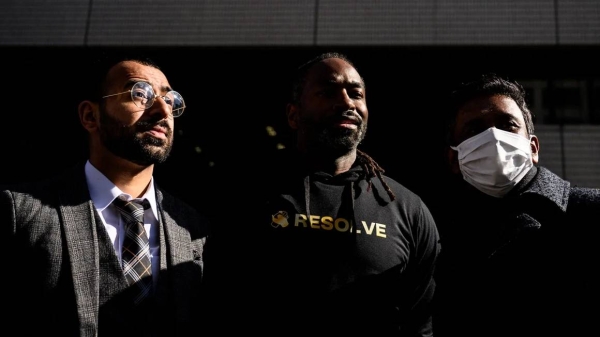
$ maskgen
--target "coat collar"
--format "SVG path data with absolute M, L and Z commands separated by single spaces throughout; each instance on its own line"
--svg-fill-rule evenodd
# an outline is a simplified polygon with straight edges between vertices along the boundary
M 530 184 L 520 195 L 523 196 L 540 196 L 550 201 L 558 207 L 561 211 L 566 212 L 571 187 L 569 182 L 562 179 L 544 167 L 538 167 L 538 172 Z

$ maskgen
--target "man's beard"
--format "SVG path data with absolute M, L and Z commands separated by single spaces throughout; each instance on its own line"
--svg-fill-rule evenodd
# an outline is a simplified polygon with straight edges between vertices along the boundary
M 361 143 L 365 136 L 367 129 L 367 123 L 361 123 L 356 130 L 343 128 L 335 128 L 331 127 L 326 124 L 318 124 L 308 120 L 301 121 L 304 125 L 303 129 L 304 137 L 307 143 L 308 148 L 314 151 L 332 153 L 332 154 L 341 155 L 345 154 L 356 148 Z
M 171 151 L 173 143 L 173 135 L 171 129 L 166 121 L 139 121 L 130 126 L 124 125 L 117 120 L 107 114 L 106 111 L 101 111 L 100 118 L 100 137 L 101 141 L 106 148 L 115 155 L 142 166 L 148 166 L 154 164 L 163 163 L 168 157 Z M 166 130 L 166 140 L 143 135 L 143 132 L 150 130 L 157 124 Z

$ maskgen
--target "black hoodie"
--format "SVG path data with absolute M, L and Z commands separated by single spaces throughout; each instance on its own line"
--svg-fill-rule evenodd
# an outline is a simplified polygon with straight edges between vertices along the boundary
M 420 197 L 387 176 L 382 177 L 395 195 L 395 200 L 386 191 L 378 177 L 369 182 L 362 167 L 356 163 L 348 172 L 335 176 L 322 172 L 310 172 L 297 160 L 280 163 L 275 179 L 270 182 L 261 226 L 264 231 L 259 243 L 264 257 L 258 260 L 268 281 L 264 290 L 268 305 L 272 326 L 279 333 L 321 332 L 335 335 L 365 333 L 375 336 L 397 335 L 408 336 L 431 336 L 430 306 L 435 286 L 432 276 L 439 251 L 438 232 L 430 212 Z

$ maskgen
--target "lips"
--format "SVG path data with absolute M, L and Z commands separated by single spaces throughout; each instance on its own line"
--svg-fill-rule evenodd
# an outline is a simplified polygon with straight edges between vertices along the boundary
M 161 133 L 166 134 L 167 132 L 166 128 L 158 126 L 154 126 L 150 131 L 157 132 Z
M 162 138 L 167 138 L 168 134 L 169 134 L 168 129 L 161 127 L 156 126 L 151 129 L 147 131 L 148 133 L 155 137 Z
M 153 125 L 146 128 L 142 132 L 152 137 L 162 139 L 167 139 L 170 133 L 169 129 L 170 128 L 159 125 Z
M 138 121 L 137 126 L 138 132 L 144 133 L 157 138 L 164 139 L 169 137 L 171 133 L 171 130 L 168 124 L 164 121 L 152 121 L 146 120 L 144 121 Z
M 334 117 L 333 119 L 333 123 L 335 126 L 347 128 L 356 129 L 362 122 L 362 120 L 355 112 L 351 111 L 347 111 L 342 114 L 342 115 Z
M 351 120 L 343 120 L 339 121 L 334 124 L 335 126 L 340 127 L 352 129 L 357 129 L 358 127 L 356 122 Z

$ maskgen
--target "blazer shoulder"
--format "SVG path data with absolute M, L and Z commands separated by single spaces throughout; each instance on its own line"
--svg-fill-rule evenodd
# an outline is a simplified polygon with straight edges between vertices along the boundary
M 210 221 L 208 216 L 207 216 L 194 207 L 189 204 L 185 201 L 156 186 L 155 188 L 157 195 L 157 200 L 160 206 L 161 212 L 163 212 L 167 215 L 180 226 L 188 228 L 190 230 L 198 230 L 202 232 L 208 231 Z

